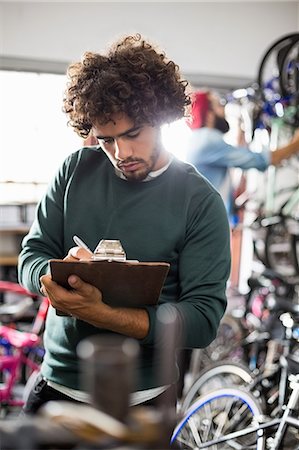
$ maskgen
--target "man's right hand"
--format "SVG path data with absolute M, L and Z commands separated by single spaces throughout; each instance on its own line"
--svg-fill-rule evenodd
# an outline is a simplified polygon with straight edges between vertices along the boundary
M 67 256 L 64 259 L 64 261 L 71 261 L 86 260 L 91 260 L 92 254 L 83 248 L 78 246 L 75 246 L 70 249 Z

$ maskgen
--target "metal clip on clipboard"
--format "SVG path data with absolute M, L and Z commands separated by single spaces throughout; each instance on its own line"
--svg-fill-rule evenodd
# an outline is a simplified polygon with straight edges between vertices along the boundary
M 92 260 L 97 261 L 103 260 L 114 261 L 126 261 L 126 254 L 119 240 L 110 240 L 103 239 L 99 243 L 93 253 Z

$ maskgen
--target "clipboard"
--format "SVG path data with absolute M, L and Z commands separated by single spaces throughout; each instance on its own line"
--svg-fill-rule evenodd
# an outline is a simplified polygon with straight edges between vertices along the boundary
M 136 262 L 126 260 L 122 261 L 111 260 L 94 260 L 66 261 L 59 259 L 52 259 L 49 261 L 52 278 L 58 284 L 66 288 L 70 288 L 67 281 L 69 276 L 73 274 L 78 276 L 84 281 L 97 287 L 102 293 L 103 297 L 103 301 L 111 306 L 130 307 L 138 307 L 157 304 L 164 283 L 169 270 L 170 264 L 163 262 Z

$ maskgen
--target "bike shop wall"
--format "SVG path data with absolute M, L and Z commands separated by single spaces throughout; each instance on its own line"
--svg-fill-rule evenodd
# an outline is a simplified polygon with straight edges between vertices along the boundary
M 56 71 L 64 71 L 66 65 L 69 61 L 78 59 L 85 50 L 99 51 L 117 35 L 138 31 L 159 44 L 181 67 L 184 74 L 194 83 L 201 84 L 207 80 L 217 82 L 220 76 L 227 83 L 245 82 L 254 78 L 260 57 L 268 45 L 283 34 L 299 30 L 298 1 L 232 1 L 204 2 L 200 1 L 186 2 L 103 2 L 99 1 L 87 2 L 49 2 L 41 1 L 29 2 L 25 1 L 13 2 L 7 0 L 0 2 L 0 46 L 3 65 L 12 68 L 29 68 L 30 64 Z

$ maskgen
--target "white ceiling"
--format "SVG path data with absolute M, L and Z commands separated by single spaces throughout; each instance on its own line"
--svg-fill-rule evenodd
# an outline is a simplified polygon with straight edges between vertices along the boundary
M 139 32 L 161 46 L 171 58 L 177 62 L 184 73 L 197 75 L 204 74 L 249 78 L 255 77 L 260 59 L 271 43 L 287 33 L 298 31 L 299 27 L 298 11 L 299 2 L 282 0 L 272 1 L 208 1 L 179 2 L 173 1 L 149 2 L 100 2 L 42 1 L 30 2 L 24 1 L 14 2 L 0 0 L 0 51 L 4 57 L 67 62 L 78 59 L 85 50 L 101 51 L 116 37 L 124 34 Z

